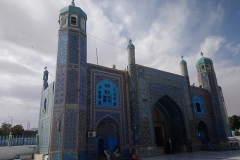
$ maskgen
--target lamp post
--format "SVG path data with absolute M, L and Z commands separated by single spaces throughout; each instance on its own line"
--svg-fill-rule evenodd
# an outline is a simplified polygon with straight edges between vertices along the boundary
M 9 116 L 7 117 L 11 118 L 11 125 L 12 127 L 12 122 L 13 118 Z

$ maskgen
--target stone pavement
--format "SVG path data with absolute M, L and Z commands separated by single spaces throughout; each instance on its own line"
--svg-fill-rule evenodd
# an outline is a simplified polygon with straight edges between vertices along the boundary
M 164 155 L 160 156 L 152 157 L 141 158 L 141 160 L 217 160 L 215 159 L 222 160 L 240 160 L 240 150 L 233 150 L 229 151 L 220 151 L 222 152 L 214 151 L 216 152 L 212 151 L 211 152 L 207 151 L 202 151 L 190 153 L 180 153 L 168 155 Z

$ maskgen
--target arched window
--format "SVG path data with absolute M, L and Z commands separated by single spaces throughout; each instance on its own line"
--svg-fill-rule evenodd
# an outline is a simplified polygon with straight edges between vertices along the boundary
M 109 81 L 107 80 L 104 81 L 99 83 L 96 88 L 96 105 L 99 106 L 117 107 L 119 106 L 118 100 L 119 102 L 118 94 L 118 90 L 116 86 Z
M 47 99 L 45 97 L 43 109 L 43 113 L 47 112 L 46 111 L 47 103 Z
M 202 63 L 201 67 L 201 71 L 205 71 L 205 67 Z
M 201 110 L 200 103 L 197 102 L 196 104 L 197 112 L 201 112 Z
M 194 106 L 194 110 L 196 114 L 204 114 L 205 113 L 204 109 L 204 105 L 200 97 L 196 96 L 194 96 L 193 100 Z
M 75 15 L 71 15 L 71 25 L 73 26 L 77 26 L 77 16 Z
M 64 27 L 68 25 L 68 14 L 63 14 L 65 15 L 61 15 L 60 18 L 60 26 L 63 27 Z

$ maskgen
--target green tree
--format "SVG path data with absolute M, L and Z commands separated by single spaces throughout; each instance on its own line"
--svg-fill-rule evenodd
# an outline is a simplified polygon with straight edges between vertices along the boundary
M 23 126 L 21 124 L 17 124 L 19 125 L 16 125 L 10 129 L 12 133 L 12 135 L 22 135 L 22 133 L 24 130 Z
M 234 130 L 236 131 L 234 132 L 235 136 L 239 136 L 240 134 L 238 130 Z
M 1 130 L 2 134 L 2 135 L 7 136 L 5 135 L 9 135 L 11 126 L 11 124 L 5 123 L 6 122 L 2 123 L 1 129 L 2 131 Z
M 4 132 L 2 128 L 0 128 L 0 136 L 4 135 Z
M 233 130 L 238 129 L 240 129 L 240 116 L 236 115 L 232 115 L 234 116 L 228 117 L 231 129 Z

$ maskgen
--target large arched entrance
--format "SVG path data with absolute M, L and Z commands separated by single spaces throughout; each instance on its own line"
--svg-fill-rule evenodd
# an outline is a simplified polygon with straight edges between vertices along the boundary
M 115 150 L 115 146 L 118 145 L 119 145 L 119 133 L 118 125 L 111 117 L 107 117 L 103 119 L 98 123 L 97 129 L 98 145 L 98 153 L 99 155 L 102 154 L 105 148 L 106 148 L 107 146 L 111 153 Z
M 198 124 L 198 127 L 199 139 L 202 143 L 207 142 L 209 140 L 208 131 L 207 125 L 202 121 L 201 120 Z
M 158 148 L 160 148 L 164 149 L 164 152 L 167 153 L 167 139 L 171 137 L 171 138 L 173 142 L 173 148 L 175 152 L 181 152 L 183 149 L 184 144 L 186 141 L 186 134 L 184 122 L 184 118 L 181 110 L 179 106 L 168 96 L 164 96 L 158 100 L 155 104 L 153 110 L 154 131 L 155 135 L 155 144 L 156 144 Z

